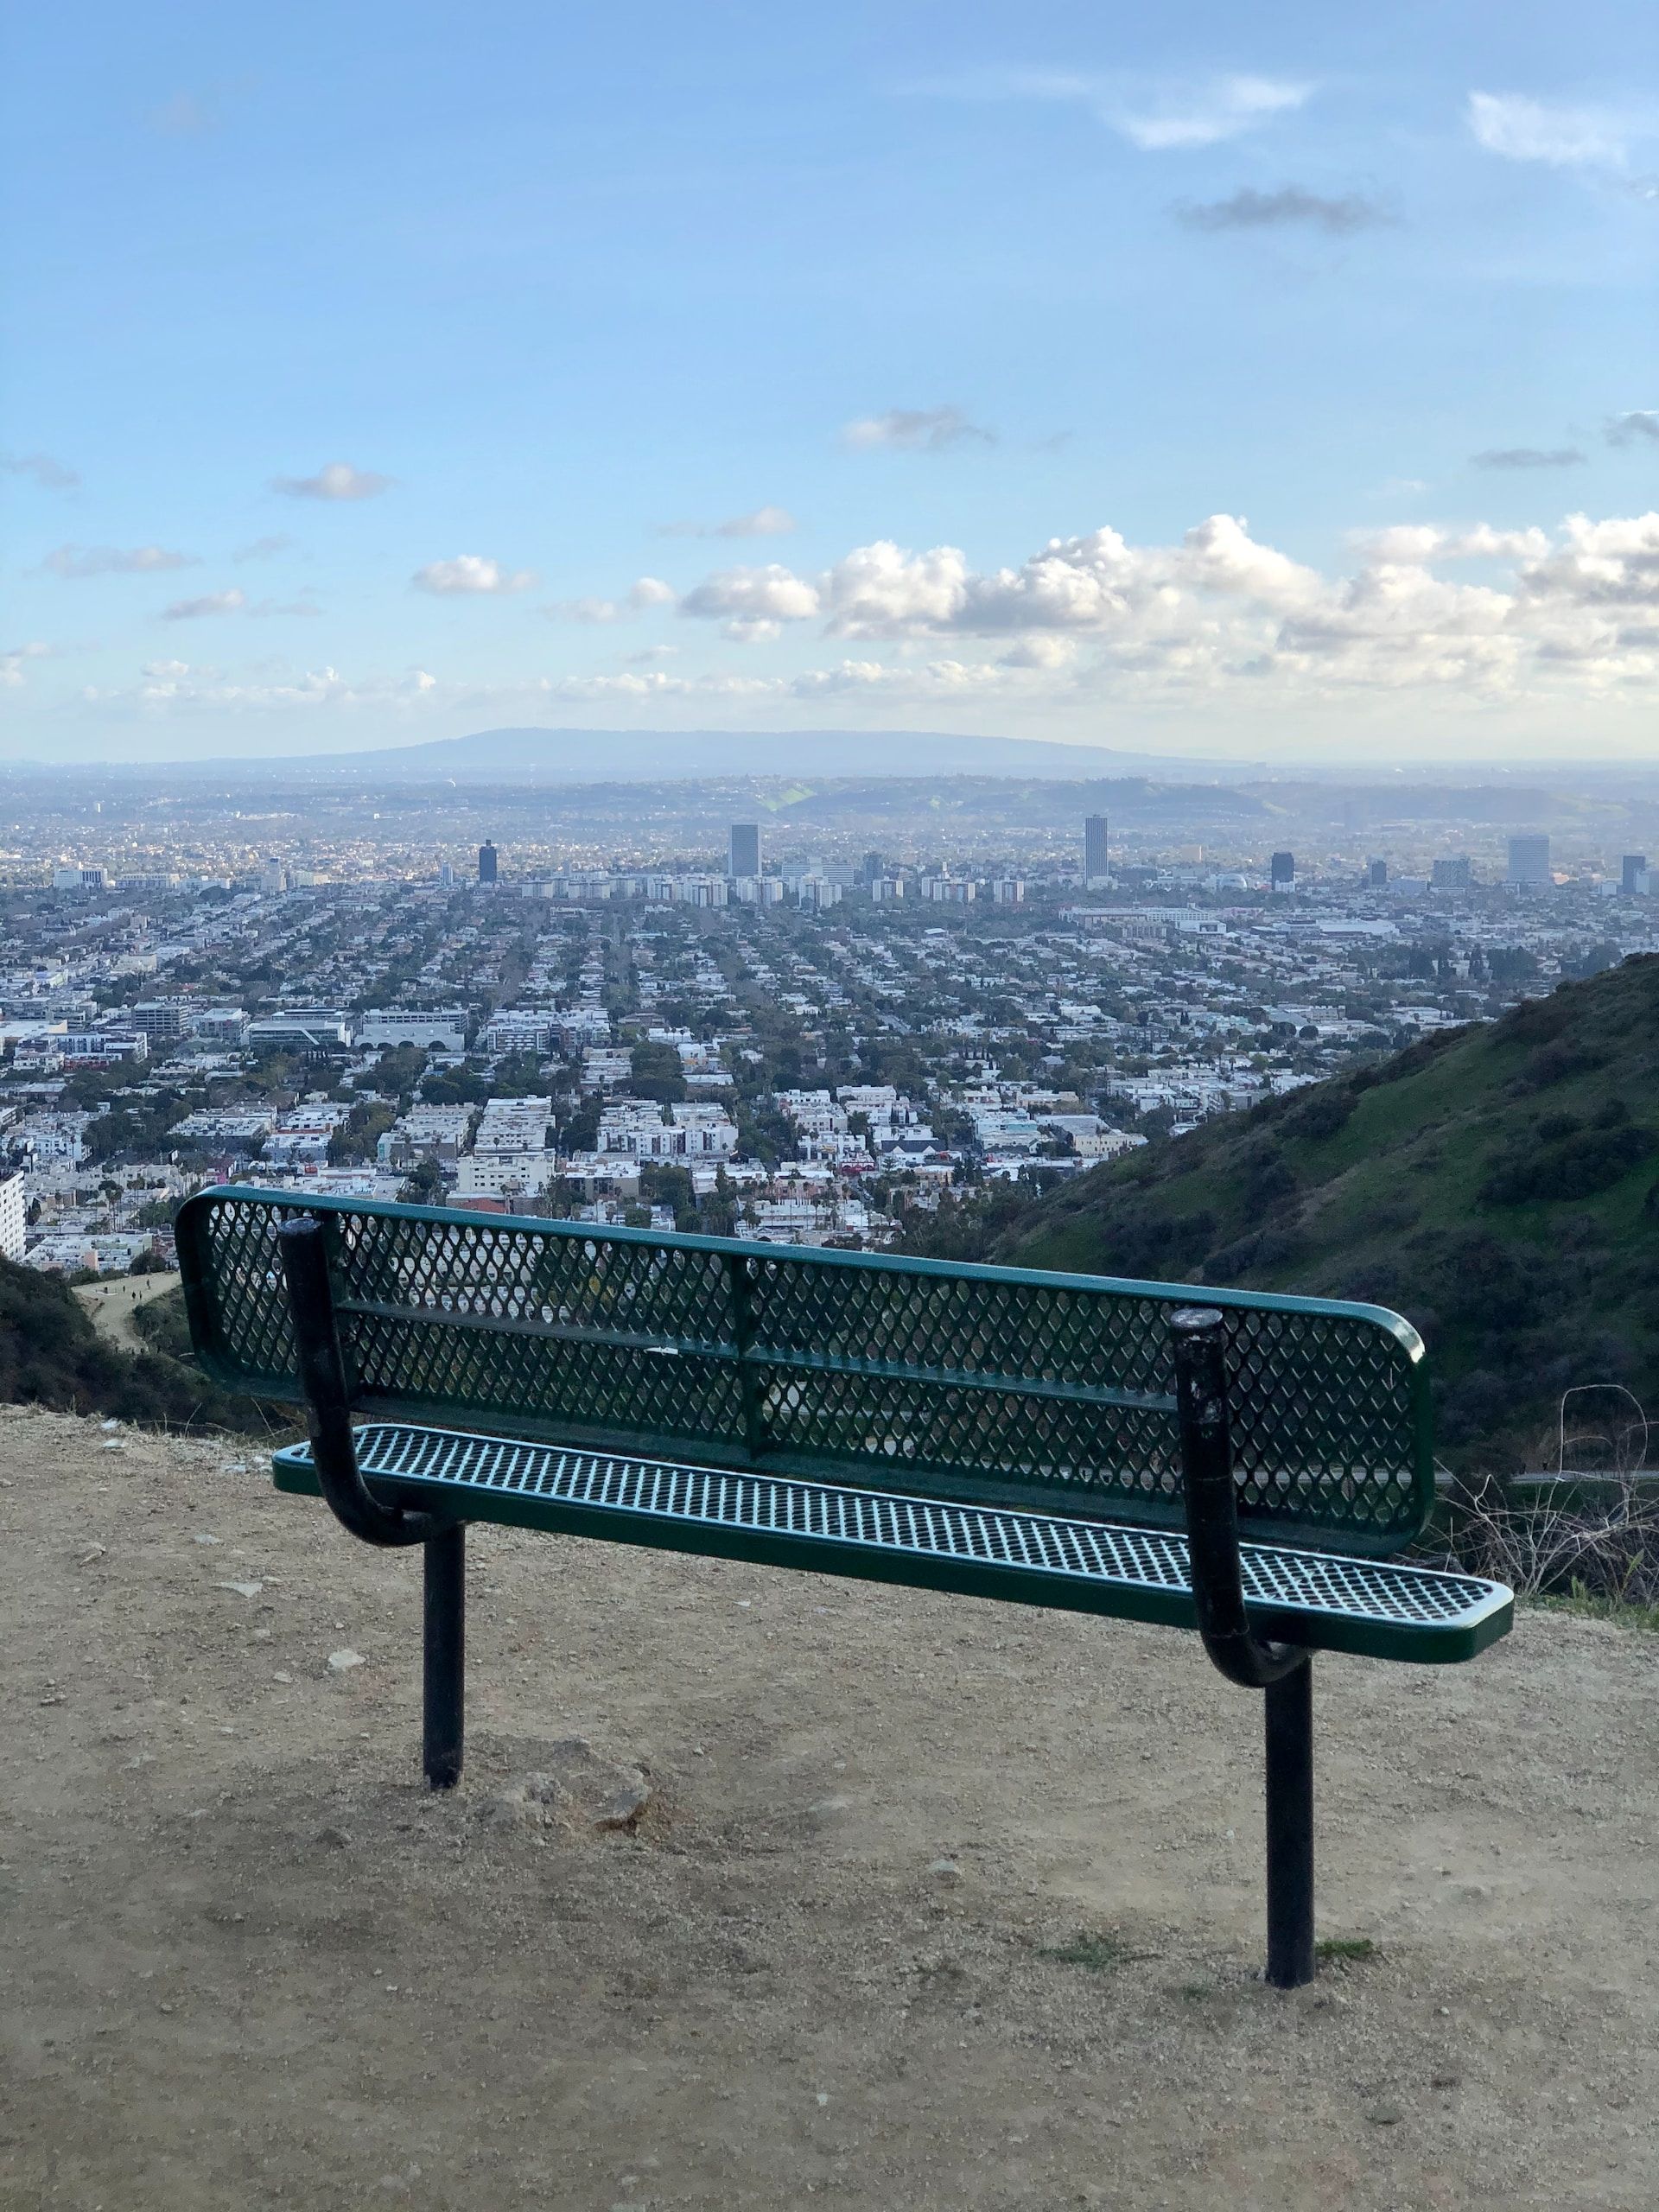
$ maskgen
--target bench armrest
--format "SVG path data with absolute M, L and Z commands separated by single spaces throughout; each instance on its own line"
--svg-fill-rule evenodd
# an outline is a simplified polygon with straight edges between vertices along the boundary
M 385 1505 L 369 1491 L 358 1465 L 351 1421 L 351 1402 L 337 1325 L 329 1272 L 325 1223 L 315 1216 L 303 1215 L 283 1222 L 277 1235 L 315 1468 L 322 1494 L 337 1518 L 354 1536 L 381 1548 L 397 1548 L 423 1542 L 442 1525 L 432 1515 Z
M 1209 1657 L 1225 1677 L 1243 1687 L 1261 1688 L 1282 1679 L 1307 1661 L 1307 1652 L 1262 1637 L 1249 1625 L 1243 1591 L 1227 1397 L 1224 1314 L 1216 1308 L 1180 1307 L 1170 1315 L 1188 1536 L 1191 1586 L 1201 1637 Z

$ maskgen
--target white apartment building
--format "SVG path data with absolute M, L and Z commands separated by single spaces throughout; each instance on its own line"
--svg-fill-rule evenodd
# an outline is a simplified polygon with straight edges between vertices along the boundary
M 381 1009 L 367 1011 L 362 1017 L 357 1038 L 358 1045 L 383 1048 L 413 1046 L 420 1048 L 459 1053 L 466 1050 L 466 1012 L 458 1006 L 423 1010 Z
M 21 1261 L 25 1251 L 27 1200 L 24 1173 L 19 1171 L 0 1177 L 0 1255 L 14 1262 Z
M 524 1052 L 543 1058 L 555 1048 L 554 1016 L 544 1008 L 503 1009 L 493 1014 L 485 1027 L 481 1041 L 485 1051 L 494 1053 Z
M 545 1153 L 553 1110 L 551 1096 L 534 1096 L 522 1098 L 491 1098 L 486 1102 L 474 1141 L 474 1154 L 502 1160 Z
M 247 1025 L 245 1041 L 251 1051 L 270 1050 L 308 1052 L 346 1049 L 350 1044 L 347 1018 L 339 1011 L 319 1008 L 301 1008 L 277 1012 L 255 1019 Z
M 669 1110 L 671 1118 L 664 1118 L 661 1109 L 649 1102 L 625 1101 L 606 1109 L 601 1116 L 598 1141 L 599 1153 L 646 1160 L 726 1160 L 734 1156 L 739 1141 L 736 1125 L 722 1108 L 701 1103 L 677 1103 Z

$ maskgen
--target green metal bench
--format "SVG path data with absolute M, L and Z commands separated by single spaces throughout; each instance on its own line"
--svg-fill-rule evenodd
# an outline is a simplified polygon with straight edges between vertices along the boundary
M 1421 1534 L 1434 1497 L 1426 1362 L 1418 1334 L 1395 1313 L 1356 1304 L 1170 1286 L 830 1252 L 227 1187 L 202 1192 L 180 1211 L 177 1240 L 194 1344 L 206 1370 L 229 1388 L 306 1406 L 311 1442 L 276 1454 L 278 1488 L 324 1497 L 350 1531 L 372 1544 L 425 1546 L 425 1775 L 435 1788 L 458 1781 L 462 1754 L 464 1523 L 480 1520 L 1196 1630 L 1229 1680 L 1266 1691 L 1269 1980 L 1292 1987 L 1313 1974 L 1311 1657 L 1316 1649 L 1433 1664 L 1466 1661 L 1509 1630 L 1512 1594 L 1494 1583 L 1387 1560 Z

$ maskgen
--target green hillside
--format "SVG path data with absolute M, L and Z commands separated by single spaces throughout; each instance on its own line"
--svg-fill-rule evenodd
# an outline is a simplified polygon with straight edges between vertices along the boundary
M 1542 1464 L 1561 1392 L 1574 1384 L 1623 1382 L 1659 1421 L 1659 957 L 1642 957 L 1516 1009 L 1498 1022 L 1428 1039 L 1382 1065 L 1279 1099 L 1089 1173 L 1002 1222 L 984 1255 L 1025 1265 L 1366 1299 L 1406 1313 L 1428 1339 L 1437 1378 L 1440 1443 L 1452 1461 L 1496 1466 Z
M 99 1336 L 87 1313 L 60 1276 L 39 1273 L 0 1257 L 0 1402 L 38 1405 L 60 1411 L 99 1414 L 147 1425 L 176 1427 L 240 1429 L 268 1433 L 270 1424 L 255 1402 L 226 1393 L 162 1349 L 134 1357 Z

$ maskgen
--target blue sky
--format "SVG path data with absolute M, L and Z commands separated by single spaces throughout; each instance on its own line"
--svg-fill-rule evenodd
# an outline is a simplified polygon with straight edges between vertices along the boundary
M 950 728 L 1254 758 L 1652 755 L 1659 671 L 1659 21 L 1647 4 L 1312 7 L 671 6 L 412 5 L 118 8 L 104 3 L 15 22 L 5 79 L 4 617 L 0 682 L 6 756 L 132 759 L 358 747 L 529 721 L 588 727 Z

